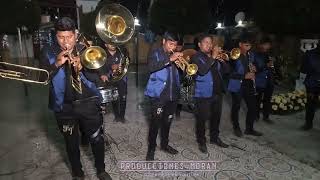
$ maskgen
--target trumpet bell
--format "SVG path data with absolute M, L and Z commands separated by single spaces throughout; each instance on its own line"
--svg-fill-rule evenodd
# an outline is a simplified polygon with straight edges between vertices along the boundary
M 190 76 L 196 74 L 198 70 L 198 66 L 195 64 L 190 64 L 187 66 L 186 73 Z
M 97 14 L 95 24 L 97 32 L 101 39 L 105 42 L 111 42 L 117 44 L 119 44 L 127 42 L 131 38 L 134 33 L 135 28 L 134 23 L 134 19 L 132 15 L 128 9 L 123 6 L 119 4 L 109 4 L 101 9 Z
M 241 52 L 239 48 L 234 48 L 230 51 L 230 55 L 231 59 L 235 60 L 239 58 L 241 54 Z
M 81 55 L 80 59 L 83 66 L 89 69 L 97 69 L 101 67 L 105 64 L 107 58 L 107 54 L 106 54 L 105 50 L 98 46 L 92 46 L 90 47 L 85 49 L 83 53 Z

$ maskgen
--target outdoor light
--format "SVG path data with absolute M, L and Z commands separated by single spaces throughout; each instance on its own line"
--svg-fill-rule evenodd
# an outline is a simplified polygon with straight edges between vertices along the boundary
M 244 25 L 242 20 L 239 20 L 237 25 L 235 26 L 238 27 L 244 27 L 246 25 Z
M 214 29 L 224 29 L 224 26 L 223 28 L 222 23 L 218 22 L 217 25 L 218 26 Z
M 141 26 L 140 22 L 139 24 L 139 20 L 136 16 L 134 19 L 134 25 L 137 26 Z

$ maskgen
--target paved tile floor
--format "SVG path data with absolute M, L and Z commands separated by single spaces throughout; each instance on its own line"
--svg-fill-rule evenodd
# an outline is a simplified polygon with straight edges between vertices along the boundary
M 209 154 L 201 154 L 197 147 L 194 132 L 194 118 L 192 114 L 183 111 L 180 119 L 173 122 L 170 135 L 170 144 L 179 150 L 179 154 L 175 156 L 166 154 L 157 149 L 155 159 L 161 161 L 167 160 L 174 161 L 213 161 L 217 162 L 216 170 L 191 174 L 186 173 L 179 176 L 149 176 L 142 172 L 124 172 L 119 170 L 119 162 L 130 160 L 144 160 L 147 150 L 147 123 L 148 115 L 141 91 L 135 87 L 134 74 L 130 74 L 130 79 L 126 118 L 128 123 L 119 123 L 113 122 L 113 116 L 110 112 L 104 117 L 106 138 L 111 142 L 111 150 L 106 150 L 106 169 L 115 180 L 137 179 L 175 179 L 179 180 L 188 179 L 208 180 L 212 179 L 247 180 L 302 180 L 309 179 L 320 180 L 320 131 L 318 118 L 316 121 L 316 128 L 309 132 L 302 132 L 296 129 L 303 123 L 303 112 L 288 116 L 271 116 L 277 124 L 269 125 L 259 121 L 256 126 L 258 130 L 264 131 L 264 136 L 259 138 L 245 136 L 241 138 L 237 138 L 233 135 L 230 120 L 229 97 L 225 98 L 221 130 L 221 138 L 232 146 L 227 149 L 223 149 L 213 145 L 208 145 Z M 0 110 L 0 133 L 1 137 L 0 152 L 0 180 L 60 180 L 71 179 L 62 137 L 59 133 L 52 113 L 47 110 L 47 96 L 48 88 L 40 85 L 28 85 L 29 96 L 25 96 L 22 82 L 11 81 L 0 79 L 0 97 L 1 101 Z M 81 147 L 81 158 L 86 175 L 86 179 L 97 180 L 93 164 L 93 158 L 90 148 Z M 240 120 L 244 122 L 242 111 Z M 185 175 L 193 175 L 188 177 Z

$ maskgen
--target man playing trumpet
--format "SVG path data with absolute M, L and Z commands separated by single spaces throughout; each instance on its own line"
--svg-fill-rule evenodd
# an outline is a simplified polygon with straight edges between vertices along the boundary
M 169 140 L 169 133 L 171 124 L 173 119 L 173 115 L 176 111 L 177 101 L 179 94 L 180 85 L 179 78 L 179 73 L 177 67 L 174 62 L 178 60 L 182 57 L 182 53 L 178 52 L 171 53 L 175 50 L 177 45 L 178 37 L 175 33 L 165 32 L 162 43 L 162 47 L 156 49 L 152 51 L 148 58 L 148 66 L 150 75 L 145 91 L 145 95 L 150 98 L 151 106 L 151 120 L 149 125 L 148 146 L 148 150 L 146 160 L 154 160 L 154 156 L 156 145 L 157 147 L 156 141 L 158 133 L 159 127 L 161 132 L 161 143 L 160 149 L 170 154 L 176 154 L 179 152 L 168 144 Z
M 202 34 L 198 39 L 199 50 L 192 58 L 192 62 L 196 64 L 199 68 L 195 80 L 195 101 L 196 111 L 195 115 L 196 119 L 196 138 L 199 146 L 199 150 L 204 153 L 207 153 L 206 139 L 205 134 L 205 124 L 208 119 L 210 123 L 210 143 L 215 144 L 219 146 L 224 148 L 228 147 L 219 137 L 219 127 L 221 114 L 222 104 L 222 94 L 224 91 L 223 84 L 222 75 L 227 68 L 227 64 L 219 56 L 221 49 L 217 45 L 216 40 L 213 48 L 212 36 L 208 34 Z

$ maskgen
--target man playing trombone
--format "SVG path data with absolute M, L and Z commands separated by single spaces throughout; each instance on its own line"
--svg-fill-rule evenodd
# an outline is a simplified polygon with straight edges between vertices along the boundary
M 168 144 L 169 140 L 169 133 L 171 124 L 173 119 L 173 115 L 176 111 L 177 101 L 179 94 L 180 85 L 179 78 L 179 73 L 177 68 L 174 62 L 178 61 L 179 57 L 182 57 L 182 53 L 178 52 L 173 52 L 177 45 L 178 38 L 177 34 L 166 32 L 164 35 L 162 42 L 162 47 L 156 49 L 151 52 L 148 58 L 148 66 L 150 75 L 145 91 L 145 95 L 150 98 L 151 106 L 151 119 L 149 127 L 148 144 L 148 150 L 146 160 L 154 160 L 154 156 L 156 145 L 157 147 L 156 141 L 159 128 L 161 132 L 161 150 L 171 154 L 176 154 L 179 152 Z
M 84 174 L 80 160 L 79 139 L 79 127 L 81 127 L 90 142 L 95 161 L 95 166 L 97 171 L 97 175 L 100 180 L 107 180 L 111 179 L 110 175 L 105 172 L 104 155 L 104 141 L 102 127 L 103 120 L 100 111 L 99 103 L 101 95 L 93 82 L 96 79 L 94 75 L 87 72 L 81 65 L 77 50 L 81 45 L 76 42 L 75 23 L 70 18 L 64 17 L 57 21 L 55 25 L 56 39 L 56 43 L 48 47 L 42 48 L 41 61 L 41 65 L 49 71 L 50 75 L 49 108 L 54 111 L 55 116 L 60 131 L 64 137 L 68 157 L 71 167 L 73 179 L 84 179 Z

